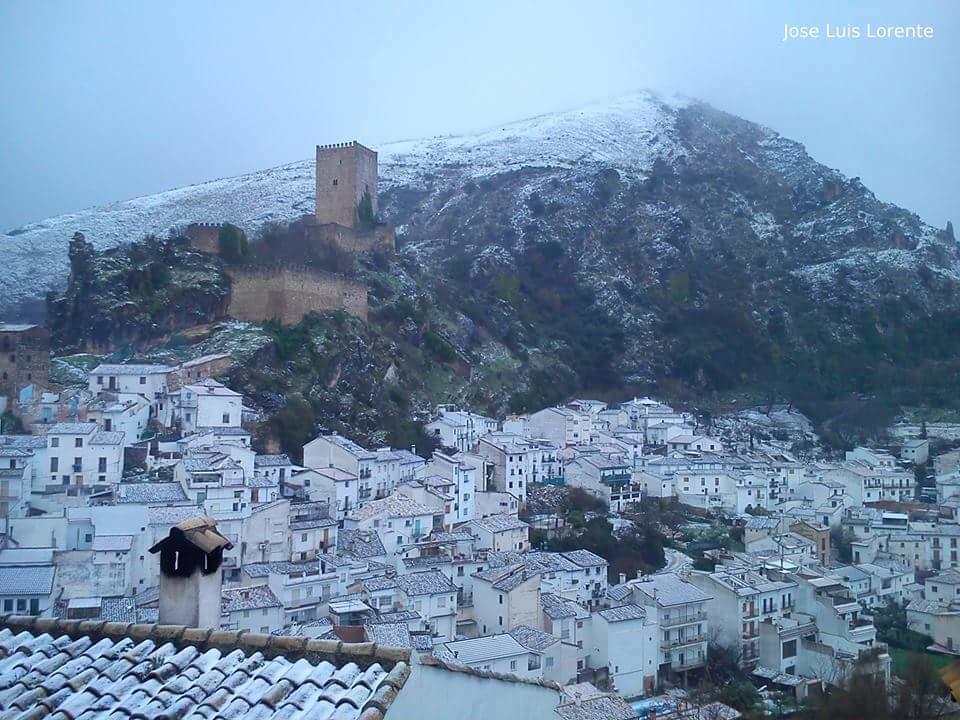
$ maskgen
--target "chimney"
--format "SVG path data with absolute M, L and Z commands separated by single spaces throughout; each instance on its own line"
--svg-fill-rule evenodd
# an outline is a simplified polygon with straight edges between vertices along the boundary
M 622 572 L 620 573 L 619 574 L 619 584 L 623 585 L 624 584 L 626 583 L 626 579 L 627 577 L 626 573 Z
M 202 516 L 185 520 L 170 529 L 168 536 L 149 549 L 151 553 L 160 552 L 159 623 L 201 628 L 220 629 L 222 579 L 220 570 L 224 550 L 232 548 L 232 543 L 217 530 L 213 517 Z

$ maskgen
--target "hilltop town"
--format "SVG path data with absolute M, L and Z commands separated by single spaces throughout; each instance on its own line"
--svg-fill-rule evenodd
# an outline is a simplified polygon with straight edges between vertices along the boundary
M 896 447 L 857 447 L 838 457 L 823 446 L 807 419 L 787 406 L 711 418 L 646 397 L 612 403 L 584 398 L 494 417 L 454 403 L 431 407 L 414 447 L 362 446 L 350 434 L 314 425 L 299 444 L 264 432 L 264 412 L 230 384 L 239 360 L 228 351 L 148 363 L 91 355 L 51 358 L 51 347 L 103 352 L 162 333 L 194 331 L 197 314 L 170 312 L 171 305 L 203 306 L 204 320 L 245 320 L 241 336 L 263 322 L 282 329 L 333 311 L 367 320 L 367 287 L 330 259 L 396 251 L 395 231 L 378 219 L 377 153 L 354 142 L 317 147 L 315 211 L 252 250 L 242 230 L 228 223 L 187 225 L 176 245 L 155 245 L 174 273 L 202 267 L 217 279 L 200 295 L 166 295 L 150 319 L 126 326 L 77 320 L 95 288 L 76 272 L 64 297 L 50 303 L 55 332 L 30 323 L 0 323 L 0 606 L 13 630 L 50 627 L 86 639 L 95 628 L 105 642 L 124 642 L 117 627 L 139 627 L 151 638 L 164 627 L 199 628 L 249 654 L 260 644 L 299 643 L 337 664 L 368 646 L 395 692 L 409 683 L 432 683 L 434 701 L 451 691 L 479 693 L 465 678 L 495 681 L 500 703 L 524 703 L 531 691 L 548 714 L 562 718 L 726 719 L 802 706 L 858 676 L 889 686 L 897 663 L 958 653 L 960 453 L 948 439 L 927 438 L 927 426 L 901 428 Z M 471 382 L 471 360 L 447 336 L 432 332 L 454 373 Z M 344 716 L 375 701 L 329 700 Z M 85 240 L 74 238 L 78 269 L 92 262 Z M 412 689 L 391 705 L 391 716 L 404 717 Z M 363 696 L 375 685 L 351 686 Z
M 548 693 L 556 716 L 575 719 L 584 706 L 608 708 L 611 717 L 699 718 L 707 705 L 728 719 L 740 713 L 722 702 L 722 686 L 705 696 L 691 691 L 717 684 L 716 658 L 732 658 L 731 676 L 762 690 L 762 702 L 799 705 L 861 672 L 889 683 L 896 653 L 957 653 L 960 580 L 960 450 L 929 457 L 931 440 L 918 436 L 902 441 L 897 457 L 886 449 L 858 447 L 839 459 L 797 455 L 771 435 L 705 429 L 694 415 L 648 397 L 613 404 L 585 398 L 519 415 L 494 418 L 453 406 L 438 406 L 424 430 L 437 449 L 424 458 L 407 448 L 363 447 L 340 434 L 322 431 L 303 445 L 299 457 L 256 451 L 250 425 L 256 420 L 242 395 L 219 381 L 233 361 L 225 354 L 174 364 L 102 363 L 88 370 L 85 390 L 66 403 L 48 389 L 49 345 L 41 327 L 1 325 L 3 391 L 23 432 L 0 434 L 0 603 L 3 613 L 69 622 L 199 627 L 257 638 L 331 640 L 405 649 L 410 665 L 496 680 L 505 698 L 534 686 Z M 591 544 L 598 531 L 626 544 L 638 536 L 644 562 Z M 879 618 L 900 612 L 903 627 L 880 626 Z M 914 643 L 891 648 L 882 637 Z

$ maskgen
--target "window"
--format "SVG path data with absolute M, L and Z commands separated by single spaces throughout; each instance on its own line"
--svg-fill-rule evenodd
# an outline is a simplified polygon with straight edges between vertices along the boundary
M 96 379 L 96 384 L 99 385 L 103 385 L 103 376 L 97 376 Z
M 499 597 L 499 604 L 503 605 L 503 595 L 501 594 L 497 597 Z
M 82 448 L 83 446 L 83 438 L 79 437 L 75 438 L 75 447 L 78 448 Z
M 222 418 L 223 425 L 224 424 L 229 424 L 230 422 L 230 414 L 228 413 L 223 413 Z
M 517 661 L 515 660 L 511 660 L 510 663 L 510 670 L 514 672 L 517 668 Z
M 100 457 L 98 461 L 98 472 L 103 473 L 107 471 L 107 457 Z
M 54 473 L 58 471 L 59 467 L 58 462 L 59 464 L 59 458 L 53 456 L 50 460 L 50 471 Z
M 551 656 L 549 656 L 545 658 L 545 667 L 550 668 L 552 668 L 554 664 L 554 658 Z
M 8 598 L 9 599 L 4 599 L 3 604 L 3 608 L 5 613 L 9 613 L 13 612 L 13 600 Z
M 332 182 L 333 187 L 338 185 L 338 179 L 334 178 Z
M 146 383 L 146 377 L 144 376 L 140 376 L 139 379 L 139 384 L 141 385 L 145 385 Z
M 59 447 L 59 438 L 57 437 L 52 437 L 50 440 L 50 447 L 55 448 Z
M 794 639 L 783 643 L 782 648 L 782 659 L 791 658 L 796 656 L 797 652 L 797 641 L 798 640 Z
M 498 616 L 498 621 L 500 626 L 504 625 L 503 624 L 503 620 L 502 616 Z

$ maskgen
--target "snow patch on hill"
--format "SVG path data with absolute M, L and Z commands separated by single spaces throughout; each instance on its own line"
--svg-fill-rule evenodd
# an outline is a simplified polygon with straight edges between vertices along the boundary
M 42 297 L 47 290 L 61 286 L 68 270 L 67 247 L 73 233 L 82 232 L 99 250 L 138 239 L 147 234 L 166 234 L 169 229 L 195 222 L 232 222 L 252 232 L 268 221 L 290 221 L 314 210 L 314 161 L 310 159 L 245 175 L 211 181 L 52 218 L 0 235 L 0 288 L 0 312 L 8 311 L 25 300 Z M 645 92 L 568 112 L 543 115 L 476 134 L 397 142 L 380 147 L 381 190 L 403 185 L 418 186 L 438 168 L 462 168 L 465 174 L 477 178 L 523 167 L 569 167 L 584 163 L 597 163 L 635 173 L 647 170 L 658 156 L 672 161 L 684 154 L 673 129 L 677 110 L 690 101 Z

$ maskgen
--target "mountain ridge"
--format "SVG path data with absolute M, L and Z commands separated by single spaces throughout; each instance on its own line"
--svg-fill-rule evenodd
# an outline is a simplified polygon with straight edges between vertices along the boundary
M 542 167 L 565 168 L 588 164 L 611 167 L 638 177 L 648 172 L 658 158 L 674 166 L 685 154 L 670 130 L 679 110 L 703 103 L 645 91 L 559 113 L 548 113 L 494 127 L 478 133 L 443 136 L 389 143 L 378 149 L 381 161 L 381 193 L 400 188 L 419 190 L 433 173 L 463 164 L 459 177 L 477 180 L 517 169 Z M 83 232 L 99 250 L 149 234 L 164 234 L 171 227 L 197 221 L 231 221 L 254 233 L 263 223 L 290 221 L 313 210 L 313 160 L 302 160 L 254 172 L 199 183 L 49 218 L 20 227 L 0 237 L 0 253 L 8 260 L 0 274 L 8 290 L 0 301 L 0 312 L 9 313 L 23 301 L 37 300 L 49 289 L 61 288 L 67 270 L 66 247 L 73 232 Z M 761 126 L 750 124 L 785 151 L 782 169 L 788 179 L 797 158 L 809 158 L 801 145 Z M 36 276 L 37 266 L 47 268 L 49 280 Z

